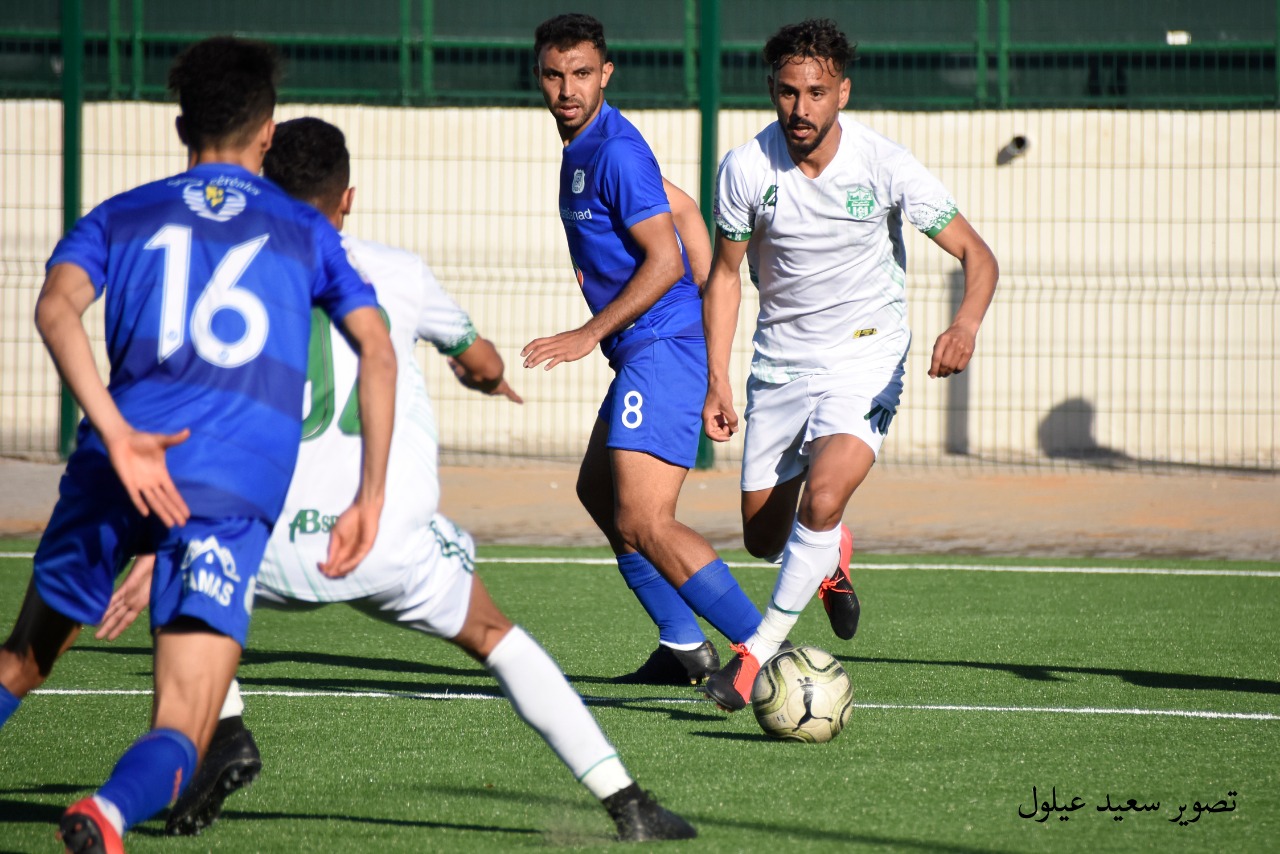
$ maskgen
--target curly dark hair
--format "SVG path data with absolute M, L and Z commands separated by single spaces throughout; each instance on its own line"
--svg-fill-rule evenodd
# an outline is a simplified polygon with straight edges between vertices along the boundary
M 808 19 L 799 23 L 783 26 L 766 43 L 763 52 L 764 60 L 775 72 L 785 64 L 813 59 L 829 64 L 834 72 L 841 73 L 853 58 L 857 44 L 851 45 L 847 38 L 832 19 Z
M 217 145 L 243 145 L 273 113 L 280 70 L 279 60 L 274 49 L 265 43 L 219 35 L 191 45 L 173 62 L 168 75 L 168 87 L 177 95 L 181 111 L 184 143 L 196 150 Z
M 603 61 L 609 61 L 603 25 L 598 19 L 584 13 L 565 13 L 544 21 L 536 28 L 534 45 L 535 61 L 540 57 L 542 49 L 549 45 L 560 50 L 566 50 L 581 43 L 589 42 L 597 49 Z
M 327 214 L 336 208 L 349 184 L 350 173 L 349 156 L 343 132 L 335 126 L 317 118 L 305 117 L 279 123 L 276 127 L 271 147 L 266 153 L 262 173 L 293 197 L 310 202 Z

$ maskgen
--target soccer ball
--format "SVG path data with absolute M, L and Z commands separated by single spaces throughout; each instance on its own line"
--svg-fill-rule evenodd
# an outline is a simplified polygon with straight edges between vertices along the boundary
M 810 646 L 799 646 L 778 653 L 762 667 L 754 683 L 752 694 L 753 711 L 764 732 L 774 738 L 812 743 L 822 743 L 832 740 L 845 726 L 853 708 L 853 686 L 846 672 L 837 660 L 824 650 Z

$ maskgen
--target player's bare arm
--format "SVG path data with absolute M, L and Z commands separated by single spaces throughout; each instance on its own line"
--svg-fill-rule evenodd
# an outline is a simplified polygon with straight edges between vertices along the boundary
M 65 263 L 54 266 L 47 276 L 36 306 L 36 325 L 60 374 L 92 425 L 102 438 L 114 468 L 139 513 L 147 517 L 153 511 L 167 527 L 185 524 L 190 515 L 188 507 L 172 481 L 165 463 L 165 450 L 188 439 L 189 429 L 169 436 L 136 431 L 123 417 L 99 375 L 82 317 L 95 298 L 95 291 L 86 271 L 74 264 Z
M 663 212 L 631 226 L 629 232 L 645 256 L 632 278 L 612 302 L 580 328 L 530 342 L 521 352 L 526 369 L 542 365 L 546 371 L 561 363 L 579 360 L 587 355 L 606 337 L 628 326 L 660 299 L 683 276 L 684 268 L 671 214 Z
M 739 430 L 739 420 L 733 405 L 729 368 L 732 344 L 738 320 L 741 298 L 741 264 L 747 248 L 747 241 L 733 241 L 718 231 L 709 275 L 703 294 L 703 319 L 708 357 L 708 390 L 703 412 L 704 431 L 713 441 L 726 442 Z
M 978 330 L 994 295 L 999 273 L 997 260 L 989 247 L 961 214 L 957 213 L 948 225 L 933 238 L 938 245 L 960 261 L 964 274 L 965 285 L 963 299 L 950 327 L 939 336 L 935 343 L 928 375 L 932 378 L 947 377 L 965 370 L 975 350 Z
M 328 577 L 341 577 L 351 572 L 368 553 L 375 541 L 385 494 L 387 464 L 394 417 L 397 365 L 392 343 L 380 313 L 372 306 L 352 310 L 340 323 L 346 336 L 360 356 L 358 387 L 363 452 L 361 484 L 351 507 L 341 515 L 332 530 L 327 561 L 318 568 Z
M 523 404 L 523 398 L 511 388 L 504 376 L 505 367 L 504 362 L 491 341 L 482 337 L 476 339 L 466 350 L 448 359 L 449 364 L 459 382 L 465 387 L 493 396 L 503 396 L 514 403 Z
M 684 247 L 693 279 L 701 292 L 706 283 L 712 256 L 712 247 L 701 212 L 694 200 L 680 188 L 663 177 L 663 184 L 676 228 Z

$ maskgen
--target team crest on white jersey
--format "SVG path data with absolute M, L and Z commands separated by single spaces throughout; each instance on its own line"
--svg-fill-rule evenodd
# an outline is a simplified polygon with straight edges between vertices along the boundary
M 574 194 L 579 194 L 585 189 L 585 171 L 581 169 L 576 169 L 572 177 L 571 190 Z
M 847 192 L 845 206 L 849 214 L 857 219 L 865 219 L 872 214 L 876 206 L 876 199 L 872 190 L 863 186 L 858 186 Z
M 188 208 L 201 217 L 220 222 L 226 222 L 244 210 L 247 201 L 245 194 L 236 188 L 228 187 L 196 181 L 188 184 L 183 191 L 183 198 Z

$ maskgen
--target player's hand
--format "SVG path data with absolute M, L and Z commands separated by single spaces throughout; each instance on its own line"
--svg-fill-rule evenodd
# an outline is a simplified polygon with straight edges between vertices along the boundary
M 337 519 L 330 533 L 329 548 L 326 561 L 317 565 L 320 572 L 329 578 L 341 578 L 351 573 L 367 555 L 373 546 L 377 535 L 383 501 L 358 500 Z
M 112 595 L 99 627 L 94 636 L 99 640 L 114 641 L 131 625 L 148 605 L 155 558 L 152 554 L 138 556 L 123 582 Z
M 933 350 L 931 363 L 928 375 L 932 378 L 944 378 L 962 372 L 970 362 L 976 346 L 976 331 L 957 325 L 953 325 L 941 334 L 936 341 Z
M 523 404 L 523 398 L 511 388 L 507 381 L 504 378 L 493 390 L 487 393 L 493 396 L 504 396 L 510 401 L 519 404 Z
M 560 363 L 576 361 L 585 357 L 594 350 L 598 342 L 591 334 L 578 329 L 543 338 L 536 339 L 525 346 L 520 355 L 524 358 L 524 368 L 533 368 L 545 362 L 544 370 L 549 370 Z
M 739 420 L 732 402 L 732 393 L 727 384 L 719 384 L 709 388 L 703 410 L 704 431 L 709 438 L 718 442 L 727 442 L 739 430 Z
M 134 505 L 142 516 L 149 516 L 153 511 L 166 526 L 173 527 L 185 524 L 191 515 L 189 509 L 170 477 L 164 456 L 168 449 L 186 441 L 190 435 L 189 428 L 169 435 L 143 432 L 131 429 L 109 440 L 104 439 L 112 465 Z
M 446 361 L 458 380 L 463 386 L 491 396 L 503 396 L 514 403 L 523 404 L 523 398 L 512 389 L 505 378 L 501 378 L 495 383 L 481 383 L 473 379 L 471 372 L 465 365 L 452 357 L 447 357 Z

